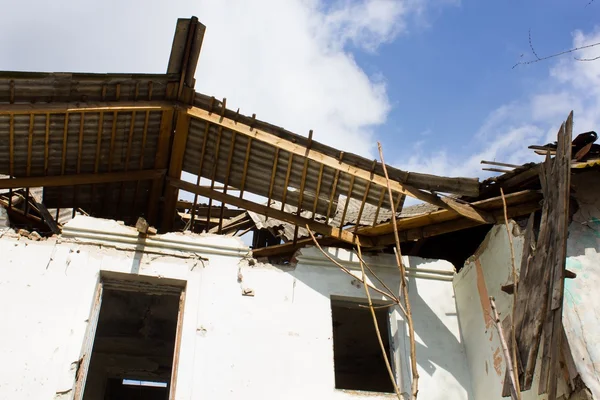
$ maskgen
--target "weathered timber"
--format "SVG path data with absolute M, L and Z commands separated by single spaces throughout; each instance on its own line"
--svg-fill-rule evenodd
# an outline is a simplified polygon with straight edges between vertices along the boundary
M 350 232 L 333 227 L 293 214 L 247 200 L 202 187 L 174 178 L 168 177 L 169 184 L 177 188 L 222 202 L 236 206 L 263 215 L 269 215 L 274 218 L 297 225 L 304 225 L 308 224 L 313 230 L 324 235 L 338 237 L 340 240 L 351 243 L 355 243 L 360 240 L 362 245 L 367 246 L 371 246 L 371 241 L 367 238 L 363 238 L 354 235 Z

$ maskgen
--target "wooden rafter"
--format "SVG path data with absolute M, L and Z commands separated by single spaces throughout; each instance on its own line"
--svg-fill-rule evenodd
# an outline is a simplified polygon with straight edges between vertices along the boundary
M 179 112 L 177 116 L 177 121 L 174 136 L 173 146 L 172 146 L 168 176 L 171 178 L 179 178 L 181 175 L 190 122 L 190 118 L 186 113 Z M 165 200 L 164 206 L 163 219 L 161 226 L 161 231 L 168 231 L 172 230 L 173 223 L 176 210 L 176 204 L 178 196 L 178 188 L 171 186 L 165 188 L 164 196 Z
M 278 137 L 260 129 L 254 128 L 226 117 L 205 110 L 197 107 L 189 107 L 186 111 L 190 116 L 260 141 L 264 142 L 289 153 L 291 158 L 294 155 L 304 157 L 335 170 L 380 186 L 386 186 L 385 178 L 377 174 L 373 174 L 369 171 L 352 165 L 320 152 Z M 454 210 L 467 218 L 484 223 L 492 223 L 494 218 L 483 211 L 475 208 L 469 204 L 462 204 L 451 198 L 441 198 L 433 194 L 428 193 L 397 181 L 392 181 L 391 185 L 394 192 L 406 195 L 448 209 Z
M 70 186 L 88 184 L 95 184 L 132 181 L 157 179 L 162 178 L 165 174 L 166 170 L 156 170 L 144 170 L 136 171 L 89 174 L 51 176 L 0 179 L 0 189 L 9 189 L 39 187 L 49 187 Z
M 355 235 L 348 231 L 343 230 L 296 215 L 296 214 L 283 211 L 234 196 L 199 186 L 193 184 L 182 180 L 168 177 L 169 184 L 177 188 L 222 202 L 254 212 L 264 215 L 268 214 L 272 217 L 292 224 L 305 226 L 307 223 L 311 229 L 326 236 L 333 236 L 344 242 L 352 243 L 356 243 L 360 241 L 361 245 L 366 247 L 370 246 L 371 241 Z
M 55 103 L 38 103 L 16 104 L 0 104 L 0 115 L 18 115 L 41 114 L 63 114 L 67 113 L 104 112 L 121 112 L 144 111 L 157 111 L 173 109 L 177 103 L 166 101 L 123 101 L 121 102 L 89 102 Z

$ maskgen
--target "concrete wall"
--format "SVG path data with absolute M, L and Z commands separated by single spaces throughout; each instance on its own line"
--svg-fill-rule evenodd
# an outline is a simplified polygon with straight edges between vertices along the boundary
M 61 238 L 38 242 L 5 234 L 0 240 L 0 322 L 0 399 L 72 399 L 74 381 L 94 294 L 100 271 L 112 271 L 183 280 L 187 284 L 178 368 L 176 399 L 304 399 L 308 396 L 319 399 L 394 398 L 387 394 L 349 392 L 334 389 L 334 375 L 330 295 L 364 299 L 364 289 L 360 284 L 334 267 L 315 249 L 303 249 L 296 266 L 276 266 L 251 262 L 246 256 L 248 250 L 237 239 L 214 236 L 171 234 L 139 241 L 135 230 L 110 221 L 78 217 L 67 225 Z M 418 339 L 417 358 L 420 376 L 420 398 L 428 400 L 447 399 L 471 399 L 471 383 L 461 340 L 451 280 L 453 268 L 448 262 L 410 258 L 410 294 Z M 392 341 L 396 371 L 410 369 L 405 323 L 395 310 L 391 316 Z M 399 288 L 398 274 L 392 257 L 380 256 L 366 260 L 390 287 Z M 356 273 L 358 265 L 354 254 L 331 248 L 332 253 Z M 399 371 L 404 392 L 410 390 L 410 378 Z M 253 290 L 254 296 L 242 296 L 243 290 Z
M 454 280 L 457 307 L 462 335 L 465 345 L 471 379 L 473 383 L 474 400 L 486 400 L 501 399 L 506 367 L 499 337 L 493 320 L 489 296 L 494 297 L 501 321 L 512 314 L 512 295 L 508 295 L 500 290 L 501 286 L 512 282 L 512 266 L 508 236 L 505 225 L 497 225 L 492 228 L 478 250 L 466 263 Z M 520 260 L 523 246 L 523 238 L 517 225 L 511 221 L 510 227 L 512 231 L 516 260 Z M 523 400 L 544 399 L 548 396 L 538 396 L 538 387 L 539 375 L 536 371 L 532 388 L 521 395 Z M 560 393 L 565 391 L 564 383 L 561 382 Z
M 505 225 L 494 226 L 475 255 L 469 259 L 454 280 L 457 308 L 473 386 L 474 399 L 500 399 L 506 368 L 497 333 L 489 316 L 490 308 L 487 298 L 494 295 L 501 319 L 511 314 L 512 297 L 499 290 L 502 285 L 512 282 L 510 251 Z M 575 197 L 580 208 L 569 227 L 567 269 L 577 273 L 577 278 L 565 280 L 565 304 L 563 314 L 563 322 L 576 367 L 583 381 L 596 399 L 600 399 L 600 314 L 600 296 L 598 290 L 600 285 L 600 176 L 597 172 L 573 174 L 572 184 L 576 187 Z M 522 251 L 523 239 L 516 224 L 511 223 L 515 247 L 515 256 L 519 267 Z M 547 396 L 538 396 L 538 371 L 535 372 L 532 389 L 523 393 L 523 399 L 543 399 Z M 559 381 L 559 394 L 570 393 L 565 381 Z
M 600 398 L 600 253 L 600 175 L 596 170 L 573 175 L 572 184 L 575 188 L 575 195 L 579 209 L 573 217 L 569 230 L 569 236 L 567 250 L 567 268 L 577 274 L 577 279 L 569 279 L 565 281 L 565 308 L 563 314 L 563 321 L 575 363 L 583 381 L 590 390 L 596 400 Z

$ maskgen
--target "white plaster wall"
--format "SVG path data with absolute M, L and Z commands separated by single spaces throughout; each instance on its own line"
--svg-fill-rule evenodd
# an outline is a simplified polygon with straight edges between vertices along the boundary
M 464 268 L 454 277 L 454 287 L 456 295 L 457 308 L 468 361 L 470 376 L 473 383 L 474 400 L 501 400 L 504 381 L 506 365 L 498 334 L 492 319 L 489 297 L 493 295 L 501 320 L 512 314 L 513 296 L 501 291 L 501 286 L 512 282 L 512 265 L 509 240 L 505 225 L 497 225 L 492 228 L 476 253 L 466 262 Z M 519 270 L 523 246 L 523 238 L 516 223 L 510 221 L 510 226 L 513 237 L 516 265 Z M 539 373 L 536 369 L 531 389 L 522 393 L 522 400 L 546 399 L 547 395 L 538 396 Z M 559 395 L 566 392 L 565 381 L 559 380 Z M 536 366 L 539 367 L 540 351 Z
M 96 283 L 102 270 L 115 271 L 184 280 L 187 284 L 177 383 L 176 399 L 304 399 L 308 396 L 319 399 L 394 398 L 390 395 L 335 390 L 330 295 L 364 298 L 364 289 L 351 278 L 332 266 L 314 249 L 303 250 L 295 267 L 281 267 L 264 264 L 250 265 L 243 255 L 248 250 L 235 238 L 173 234 L 149 239 L 141 246 L 135 230 L 107 221 L 78 217 L 68 224 L 63 238 L 37 242 L 5 235 L 0 241 L 0 384 L 0 399 L 71 399 L 76 362 L 79 358 Z M 446 262 L 410 258 L 410 294 L 418 339 L 417 358 L 420 376 L 420 398 L 428 400 L 447 399 L 470 399 L 470 380 L 460 335 L 451 279 L 452 265 Z M 392 324 L 395 362 L 407 370 L 409 363 L 405 327 L 398 313 L 394 311 Z M 392 257 L 381 256 L 368 261 L 391 288 L 399 288 L 398 274 Z M 333 253 L 356 272 L 355 255 L 332 248 Z M 242 296 L 243 288 L 254 290 L 255 297 Z M 409 391 L 410 379 L 404 376 L 403 389 Z M 432 269 L 443 272 L 424 274 L 418 269 Z
M 583 381 L 592 393 L 595 399 L 600 399 L 600 244 L 600 176 L 596 170 L 573 175 L 572 184 L 575 188 L 575 194 L 579 209 L 575 215 L 569 229 L 569 236 L 567 250 L 567 268 L 577 274 L 577 278 L 565 280 L 565 302 L 563 314 L 563 321 L 566 333 L 576 365 Z

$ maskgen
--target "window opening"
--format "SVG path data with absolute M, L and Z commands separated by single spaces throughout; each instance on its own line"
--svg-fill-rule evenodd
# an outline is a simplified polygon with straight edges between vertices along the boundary
M 394 389 L 390 379 L 376 334 L 371 313 L 366 303 L 353 302 L 345 300 L 331 299 L 333 331 L 335 382 L 336 389 L 342 389 L 393 393 Z M 388 358 L 391 362 L 389 331 L 389 307 L 376 307 L 375 311 L 379 327 Z

